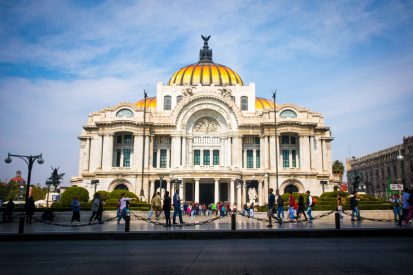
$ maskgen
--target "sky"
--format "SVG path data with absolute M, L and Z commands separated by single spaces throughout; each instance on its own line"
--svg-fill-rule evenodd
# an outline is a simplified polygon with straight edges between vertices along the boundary
M 257 96 L 271 98 L 273 89 L 277 90 L 277 103 L 293 103 L 322 114 L 333 133 L 332 160 L 344 161 L 350 156 L 362 156 L 401 143 L 404 136 L 413 135 L 413 1 L 230 1 L 54 1 L 14 1 L 0 0 L 0 158 L 6 158 L 8 152 L 26 155 L 43 153 L 44 165 L 34 164 L 31 183 L 44 183 L 51 172 L 51 167 L 60 167 L 59 172 L 66 173 L 64 181 L 67 186 L 70 178 L 77 175 L 79 156 L 79 137 L 89 113 L 123 102 L 134 102 L 142 98 L 144 88 L 153 96 L 158 81 L 166 83 L 175 71 L 181 67 L 198 61 L 199 50 L 202 46 L 201 34 L 212 36 L 209 42 L 215 62 L 230 67 L 239 74 L 245 83 L 255 82 Z M 0 161 L 0 180 L 9 180 L 18 168 L 27 178 L 27 165 L 16 157 L 10 165 Z

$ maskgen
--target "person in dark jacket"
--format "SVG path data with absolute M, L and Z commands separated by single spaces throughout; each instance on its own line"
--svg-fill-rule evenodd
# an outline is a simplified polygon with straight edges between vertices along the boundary
M 306 222 L 307 221 L 308 221 L 307 217 L 304 210 L 305 209 L 304 202 L 304 198 L 302 194 L 303 193 L 299 193 L 298 200 L 298 206 L 296 220 L 298 220 L 299 219 L 301 214 L 303 214 Z
M 30 196 L 27 200 L 26 204 L 25 205 L 26 220 L 26 224 L 32 224 L 32 219 L 35 209 L 35 204 L 32 196 Z
M 79 226 L 80 224 L 80 203 L 78 197 L 75 197 L 71 203 L 72 213 L 71 223 L 73 223 L 73 221 L 77 221 Z
M 171 226 L 170 212 L 171 210 L 171 197 L 169 195 L 169 191 L 166 191 L 164 197 L 163 205 L 163 209 L 165 217 L 166 222 L 165 227 Z
M 358 203 L 357 192 L 354 192 L 350 197 L 350 207 L 352 211 L 351 217 L 351 221 L 355 221 L 356 220 L 355 217 L 357 218 L 357 221 L 361 221 L 360 214 L 358 206 Z
M 14 209 L 15 204 L 14 203 L 12 198 L 9 199 L 3 214 L 3 221 L 1 222 L 11 222 L 12 217 Z
M 274 220 L 278 220 L 275 216 L 275 195 L 273 194 L 273 190 L 271 187 L 269 190 L 268 205 L 268 209 L 267 216 L 269 220 L 269 225 L 268 223 L 267 227 L 272 227 L 272 218 L 276 219 Z

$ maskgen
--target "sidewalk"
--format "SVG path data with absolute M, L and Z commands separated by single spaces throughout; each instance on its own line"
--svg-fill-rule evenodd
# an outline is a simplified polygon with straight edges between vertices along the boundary
M 0 240 L 5 240 L 12 235 L 21 236 L 34 239 L 38 238 L 45 239 L 59 236 L 64 239 L 82 238 L 99 239 L 120 239 L 124 238 L 153 239 L 166 238 L 161 234 L 166 234 L 168 238 L 186 239 L 197 238 L 201 239 L 205 238 L 258 237 L 292 237 L 296 236 L 305 237 L 352 236 L 352 237 L 373 235 L 384 236 L 393 236 L 404 235 L 413 236 L 413 224 L 401 227 L 393 222 L 374 222 L 370 221 L 352 222 L 347 215 L 340 224 L 341 230 L 335 229 L 334 214 L 316 220 L 312 223 L 301 222 L 281 224 L 273 224 L 273 228 L 267 228 L 267 222 L 236 215 L 236 231 L 231 231 L 231 217 L 227 216 L 209 222 L 214 216 L 184 217 L 185 226 L 175 225 L 171 227 L 165 227 L 160 224 L 149 223 L 143 220 L 138 220 L 137 217 L 146 218 L 147 212 L 138 212 L 131 215 L 130 232 L 126 234 L 124 220 L 118 225 L 114 219 L 101 224 L 94 223 L 88 226 L 88 217 L 85 213 L 80 227 L 75 222 L 73 226 L 68 222 L 62 221 L 49 224 L 34 220 L 33 224 L 25 226 L 23 235 L 17 235 L 19 223 L 6 223 L 0 224 Z M 266 220 L 265 213 L 257 213 L 256 217 Z M 106 213 L 106 218 L 115 217 L 110 213 Z M 162 216 L 159 222 L 164 223 L 164 219 Z M 120 236 L 134 234 L 137 236 Z M 82 235 L 77 237 L 73 235 Z

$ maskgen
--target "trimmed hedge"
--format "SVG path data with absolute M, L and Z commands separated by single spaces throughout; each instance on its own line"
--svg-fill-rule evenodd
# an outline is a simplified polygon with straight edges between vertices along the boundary
M 132 198 L 138 200 L 138 197 L 133 193 L 128 191 L 122 190 L 115 190 L 109 193 L 109 197 L 110 199 L 114 199 L 118 200 L 120 199 L 122 194 L 125 194 L 125 197 L 128 198 Z
M 89 200 L 89 193 L 86 188 L 75 186 L 71 186 L 73 187 L 68 188 L 61 196 L 59 203 L 68 208 L 75 197 L 78 197 L 79 201 L 82 202 L 88 202 Z

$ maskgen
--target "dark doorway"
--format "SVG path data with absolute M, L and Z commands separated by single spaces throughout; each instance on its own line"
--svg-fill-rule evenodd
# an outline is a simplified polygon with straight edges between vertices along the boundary
M 115 190 L 122 190 L 129 191 L 129 190 L 126 185 L 122 184 L 118 184 L 114 189 Z
M 221 201 L 228 201 L 229 199 L 228 188 L 229 190 L 228 185 L 228 183 L 220 183 L 219 186 L 219 190 L 220 194 L 219 199 Z
M 297 193 L 299 191 L 297 187 L 295 185 L 291 184 L 290 184 L 286 186 L 284 190 L 284 193 L 288 193 L 292 192 L 293 193 Z
M 160 188 L 160 180 L 155 180 L 155 191 L 159 189 L 157 188 Z M 166 189 L 167 187 L 167 183 L 164 179 L 162 182 L 162 189 Z
M 201 182 L 200 187 L 200 203 L 203 203 L 207 204 L 212 203 L 214 199 L 214 184 L 202 184 Z
M 185 199 L 183 200 L 188 201 L 193 201 L 194 199 L 194 183 L 186 182 L 185 185 Z

